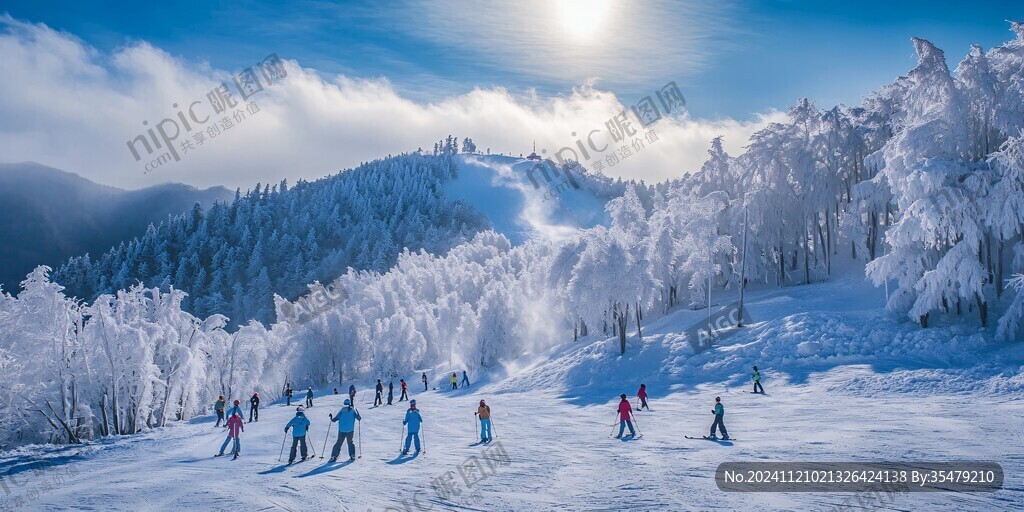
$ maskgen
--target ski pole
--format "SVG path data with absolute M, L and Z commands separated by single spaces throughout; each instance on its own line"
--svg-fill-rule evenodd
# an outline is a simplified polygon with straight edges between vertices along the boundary
M 422 447 L 422 451 L 425 456 L 426 450 L 426 446 L 425 429 L 425 425 L 422 425 L 421 427 Z
M 328 431 L 326 435 L 323 448 L 320 457 L 321 461 L 324 457 L 324 454 L 326 450 L 326 446 L 328 442 L 330 436 L 331 430 L 331 425 L 329 422 L 328 427 Z
M 403 424 L 402 430 L 400 438 L 400 451 L 402 451 L 404 447 L 405 429 L 405 425 Z
M 358 441 L 359 447 L 358 445 L 359 451 L 358 458 L 361 458 L 362 453 L 361 442 L 361 420 L 360 420 L 356 423 L 358 423 L 357 428 L 357 434 L 359 438 Z
M 612 424 L 612 428 L 613 427 L 611 434 L 610 432 L 610 437 L 615 435 L 615 428 L 619 422 L 618 419 L 618 413 L 616 413 L 616 422 Z
M 498 436 L 495 425 L 493 416 L 490 420 L 490 427 L 493 439 L 494 438 L 498 438 Z
M 630 414 L 632 420 L 637 432 L 637 434 L 642 436 L 642 431 L 641 431 L 638 423 L 634 414 Z
M 282 440 L 282 445 L 278 461 L 280 462 L 282 461 L 283 453 L 285 446 L 287 438 L 288 433 L 286 431 Z

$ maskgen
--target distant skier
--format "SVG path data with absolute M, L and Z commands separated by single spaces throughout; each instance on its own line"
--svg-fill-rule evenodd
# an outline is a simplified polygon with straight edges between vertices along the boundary
M 388 392 L 387 404 L 385 405 L 393 405 L 393 396 L 394 386 L 393 381 L 389 381 Z
M 306 396 L 306 407 L 309 408 L 313 406 L 313 391 L 311 386 L 310 386 L 307 391 Z
M 288 464 L 292 464 L 295 459 L 297 446 L 301 445 L 301 452 L 302 460 L 307 460 L 307 450 L 306 435 L 311 423 L 309 419 L 304 416 L 304 408 L 300 406 L 296 410 L 296 415 L 286 426 L 284 430 L 286 433 L 292 428 L 293 442 L 290 451 Z
M 723 419 L 724 415 L 724 407 L 721 403 L 720 397 L 716 397 L 714 409 L 712 411 L 715 417 L 714 421 L 711 427 L 710 434 L 710 439 L 717 439 L 716 434 L 716 426 L 721 430 L 723 440 L 728 440 L 729 438 Z
M 466 387 L 470 386 L 470 383 L 466 370 L 463 370 L 462 375 L 462 380 L 461 385 Z
M 416 401 L 412 400 L 403 421 L 403 425 L 407 425 L 408 433 L 404 445 L 404 449 L 400 454 L 405 455 L 409 453 L 410 445 L 415 440 L 415 445 L 416 453 L 419 453 L 421 447 L 419 433 L 423 420 L 418 409 L 416 407 Z
M 641 384 L 639 389 L 637 393 L 638 398 L 641 402 L 641 406 L 637 408 L 637 412 L 645 408 L 649 411 L 649 407 L 647 403 L 647 397 L 646 386 L 645 384 Z
M 760 374 L 758 370 L 757 366 L 753 366 L 753 373 L 752 377 L 754 388 L 754 393 L 758 393 L 760 389 L 760 394 L 765 394 L 764 389 L 760 382 Z
M 225 421 L 225 397 L 221 394 L 215 404 L 215 409 L 217 416 L 217 421 L 215 425 L 215 428 L 220 426 L 220 422 Z
M 458 387 L 458 383 L 457 374 L 453 372 L 450 378 L 450 382 L 452 387 L 452 390 L 456 390 Z
M 331 422 L 338 422 L 339 433 L 337 441 L 333 447 L 330 462 L 336 462 L 344 442 L 347 440 L 349 445 L 349 457 L 350 461 L 354 461 L 356 457 L 356 452 L 354 442 L 355 421 L 361 421 L 361 415 L 354 409 L 350 400 L 345 400 L 343 408 L 339 411 L 337 416 L 329 415 Z
M 353 383 L 349 388 L 348 392 L 349 398 L 353 404 L 355 403 L 356 389 Z
M 229 417 L 234 414 L 238 414 L 240 417 L 245 416 L 240 407 L 240 400 L 236 399 L 233 403 L 233 405 L 227 412 L 227 416 Z
M 293 391 L 292 387 L 290 383 L 289 382 L 286 386 L 285 393 L 287 400 L 286 406 L 290 406 L 293 395 Z
M 338 395 L 339 393 L 338 389 L 336 387 L 334 388 L 333 389 L 333 393 L 334 395 Z
M 428 391 L 428 380 L 427 376 L 425 372 L 423 372 L 422 375 L 422 381 L 424 385 L 424 391 Z
M 628 402 L 626 394 L 622 393 L 620 396 L 621 400 L 618 407 L 619 418 L 620 420 L 620 429 L 618 435 L 614 438 L 619 439 L 623 437 L 624 431 L 627 426 L 629 427 L 631 437 L 636 436 L 635 431 L 631 420 L 632 416 L 632 405 Z
M 250 403 L 249 422 L 258 421 L 259 407 L 260 401 L 259 397 L 258 392 L 254 392 L 253 396 L 250 399 Z
M 382 383 L 380 379 L 378 379 L 375 389 L 375 393 L 374 408 L 383 404 L 382 394 L 383 392 L 383 387 Z
M 235 413 L 227 420 L 226 424 L 228 431 L 228 435 L 216 456 L 218 457 L 224 455 L 224 451 L 232 441 L 234 441 L 234 445 L 232 449 L 233 456 L 232 460 L 237 459 L 240 453 L 240 431 L 244 431 L 244 427 L 242 419 L 240 415 Z
M 490 442 L 492 439 L 492 432 L 490 415 L 491 411 L 490 407 L 486 404 L 484 399 L 480 400 L 477 412 L 475 413 L 478 417 L 480 422 L 481 435 L 481 442 Z
M 409 398 L 407 392 L 407 385 L 404 379 L 400 379 L 401 395 L 399 399 L 399 401 L 405 401 L 409 400 Z

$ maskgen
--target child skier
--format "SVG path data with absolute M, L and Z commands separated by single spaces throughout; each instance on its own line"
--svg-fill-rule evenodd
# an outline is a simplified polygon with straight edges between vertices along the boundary
M 297 446 L 301 444 L 301 455 L 303 461 L 307 459 L 307 450 L 306 435 L 311 423 L 304 415 L 304 408 L 300 406 L 296 410 L 296 415 L 286 426 L 284 430 L 287 433 L 291 429 L 295 429 L 292 431 L 293 441 L 289 456 L 288 464 L 292 464 L 295 459 Z
M 404 379 L 400 379 L 401 393 L 401 395 L 398 401 L 409 400 L 409 398 L 407 392 L 407 385 Z
M 224 451 L 232 441 L 234 441 L 234 445 L 232 449 L 233 456 L 233 460 L 237 459 L 240 453 L 240 431 L 244 431 L 244 427 L 242 419 L 240 415 L 235 413 L 227 420 L 226 425 L 228 429 L 228 435 L 216 456 L 218 457 L 224 455 Z
M 253 396 L 250 399 L 250 407 L 249 422 L 258 421 L 258 410 L 260 402 L 258 392 L 254 392 Z
M 409 453 L 410 445 L 415 440 L 415 447 L 417 455 L 420 451 L 420 440 L 419 433 L 423 420 L 418 409 L 416 407 L 416 401 L 412 400 L 403 421 L 403 425 L 407 425 L 408 431 L 403 450 L 400 454 L 405 455 Z
M 215 409 L 217 416 L 217 421 L 215 425 L 215 428 L 220 426 L 220 422 L 225 421 L 225 397 L 221 394 L 215 404 Z
M 452 376 L 450 377 L 451 387 L 452 385 L 452 390 L 456 390 L 458 387 L 457 383 L 458 383 L 457 375 L 453 372 Z
M 393 405 L 393 387 L 394 389 L 393 381 L 389 381 L 387 405 Z
M 306 407 L 309 408 L 313 406 L 313 391 L 311 386 L 310 386 L 307 391 L 306 398 Z
M 720 397 L 716 397 L 715 400 L 716 403 L 712 411 L 715 416 L 714 422 L 711 427 L 710 434 L 710 439 L 717 439 L 716 434 L 716 426 L 721 430 L 723 440 L 728 440 L 729 438 L 723 419 L 724 415 L 724 407 L 721 403 Z
M 462 385 L 465 386 L 469 386 L 470 384 L 466 370 L 463 370 L 462 375 Z
M 343 444 L 347 439 L 349 446 L 349 457 L 350 461 L 354 461 L 356 457 L 356 452 L 354 442 L 355 421 L 361 421 L 361 415 L 354 409 L 350 400 L 345 400 L 343 408 L 339 411 L 337 416 L 329 415 L 331 422 L 339 422 L 338 428 L 339 430 L 338 439 L 333 447 L 330 462 L 336 462 Z
M 632 405 L 628 402 L 626 394 L 622 393 L 620 396 L 621 400 L 618 407 L 618 410 L 620 422 L 620 429 L 618 435 L 614 438 L 619 439 L 623 437 L 624 430 L 628 426 L 631 438 L 635 436 L 635 431 L 631 419 Z
M 758 393 L 760 389 L 760 394 L 764 394 L 764 389 L 760 382 L 760 374 L 758 370 L 757 366 L 753 366 L 753 374 L 752 376 L 754 388 L 754 393 Z
M 423 372 L 422 375 L 422 381 L 424 385 L 424 391 L 428 391 L 428 380 L 427 376 L 425 372 Z
M 492 439 L 492 433 L 490 416 L 491 412 L 490 407 L 486 404 L 484 399 L 480 400 L 477 412 L 475 414 L 479 417 L 481 432 L 481 443 L 486 442 L 490 442 Z
M 240 407 L 240 400 L 236 399 L 233 403 L 233 407 L 227 412 L 227 415 L 230 419 L 230 416 L 237 413 L 240 417 L 244 415 Z
M 649 412 L 649 407 L 647 403 L 647 397 L 646 386 L 645 384 L 641 384 L 637 394 L 638 398 L 641 402 L 641 406 L 635 410 L 639 411 L 645 407 Z
M 356 389 L 353 383 L 349 388 L 348 393 L 350 398 L 349 398 L 353 404 L 355 403 Z
M 380 379 L 378 379 L 375 389 L 375 394 L 374 407 L 376 407 L 383 404 L 382 394 L 383 392 L 383 388 L 382 383 Z

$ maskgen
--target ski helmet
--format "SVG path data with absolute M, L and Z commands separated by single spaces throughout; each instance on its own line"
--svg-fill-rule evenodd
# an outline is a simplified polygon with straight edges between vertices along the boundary
M 234 404 L 237 405 L 239 405 L 240 404 L 240 400 L 236 399 L 235 401 L 234 399 Z
M 480 405 L 485 405 L 485 400 L 481 399 L 480 401 Z
M 304 407 L 300 406 L 296 409 L 297 414 L 298 413 L 304 413 Z
M 716 402 L 720 402 L 720 397 L 716 397 L 715 400 Z
M 258 392 L 254 392 L 254 396 L 257 396 L 258 398 Z
M 411 406 L 415 406 L 416 404 L 416 400 L 411 400 L 410 403 Z
M 623 394 L 620 395 L 620 398 L 624 400 L 627 398 L 627 395 L 623 393 Z
M 343 403 L 346 406 L 350 406 L 351 404 L 350 400 L 349 399 L 345 399 Z

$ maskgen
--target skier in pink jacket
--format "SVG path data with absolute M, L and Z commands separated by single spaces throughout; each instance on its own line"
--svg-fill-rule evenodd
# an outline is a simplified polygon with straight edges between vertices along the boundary
M 229 418 L 226 424 L 228 431 L 228 435 L 221 447 L 220 451 L 216 456 L 224 456 L 224 451 L 232 441 L 234 441 L 233 452 L 233 460 L 238 458 L 240 451 L 240 432 L 244 430 L 244 423 L 238 413 L 236 412 Z
M 620 396 L 621 400 L 618 407 L 618 410 L 620 422 L 620 429 L 616 439 L 622 438 L 625 429 L 628 425 L 631 437 L 635 437 L 636 434 L 631 419 L 632 407 L 627 398 L 626 394 L 621 394 Z

